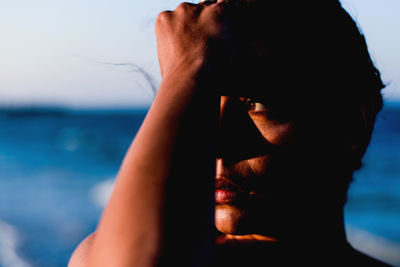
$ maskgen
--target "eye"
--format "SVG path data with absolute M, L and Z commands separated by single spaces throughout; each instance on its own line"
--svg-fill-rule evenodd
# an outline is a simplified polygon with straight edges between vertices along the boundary
M 264 112 L 268 110 L 266 106 L 263 104 L 259 102 L 257 102 L 251 99 L 246 99 L 246 104 L 249 111 L 254 112 Z
M 271 107 L 272 106 L 264 103 L 258 102 L 252 99 L 246 98 L 245 102 L 248 112 L 251 116 L 261 116 L 267 118 L 268 120 L 275 121 L 280 123 L 284 123 L 289 121 L 293 118 L 292 117 L 291 109 L 287 107 L 273 105 L 275 106 Z

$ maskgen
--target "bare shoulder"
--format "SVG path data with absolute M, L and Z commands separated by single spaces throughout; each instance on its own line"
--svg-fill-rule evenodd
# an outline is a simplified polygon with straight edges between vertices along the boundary
M 85 238 L 74 251 L 69 261 L 68 266 L 69 267 L 84 267 L 88 266 L 88 255 L 94 239 L 96 234 L 97 233 L 92 233 L 92 234 Z

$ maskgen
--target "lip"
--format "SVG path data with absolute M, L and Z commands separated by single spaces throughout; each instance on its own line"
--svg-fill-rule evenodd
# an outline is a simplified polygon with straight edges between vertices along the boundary
M 247 196 L 248 194 L 236 184 L 229 179 L 224 177 L 217 177 L 215 181 L 215 199 L 216 203 L 221 204 L 233 203 Z

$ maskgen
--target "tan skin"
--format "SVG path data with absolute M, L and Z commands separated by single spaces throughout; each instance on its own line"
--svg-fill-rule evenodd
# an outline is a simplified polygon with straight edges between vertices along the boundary
M 235 33 L 226 14 L 225 0 L 195 4 L 182 4 L 174 11 L 163 12 L 158 17 L 156 23 L 157 46 L 162 80 L 157 96 L 129 150 L 121 166 L 111 198 L 105 209 L 96 232 L 84 240 L 75 251 L 69 263 L 69 267 L 90 266 L 157 266 L 164 250 L 175 243 L 188 245 L 187 252 L 198 250 L 209 256 L 211 248 L 207 240 L 212 240 L 214 223 L 219 232 L 216 243 L 222 246 L 232 244 L 239 247 L 251 244 L 274 244 L 283 240 L 301 244 L 305 238 L 312 239 L 317 246 L 334 245 L 341 248 L 346 247 L 341 211 L 320 213 L 304 223 L 300 220 L 288 223 L 289 218 L 284 216 L 272 206 L 289 197 L 281 185 L 269 182 L 270 176 L 279 179 L 292 173 L 285 170 L 291 161 L 283 162 L 278 150 L 296 155 L 301 140 L 313 141 L 313 134 L 305 134 L 299 120 L 281 120 L 271 115 L 268 107 L 245 97 L 229 96 L 221 92 L 216 84 L 221 85 L 227 77 L 218 68 L 235 58 L 210 58 L 210 55 L 224 54 L 208 44 L 216 40 L 224 44 L 223 49 L 235 51 L 236 47 L 231 38 Z M 230 198 L 225 195 L 230 189 L 217 191 L 215 207 L 215 223 L 213 218 L 214 204 L 208 200 L 213 198 L 214 190 L 207 190 L 215 176 L 217 181 L 228 181 L 229 186 L 233 186 L 242 194 Z M 196 194 L 210 196 L 193 204 L 192 208 L 182 210 L 182 206 L 165 204 L 165 199 L 179 194 L 184 199 Z M 238 152 L 237 157 L 227 158 L 221 153 L 216 157 L 214 144 L 224 139 L 224 145 Z M 278 204 L 286 213 L 295 214 L 301 205 L 288 205 Z M 178 257 L 167 259 L 162 264 L 189 265 Z M 195 184 L 188 192 L 180 183 L 188 180 Z M 178 214 L 172 226 L 168 226 L 169 214 Z M 250 148 L 263 146 L 272 148 L 261 153 Z M 180 229 L 193 235 L 169 234 Z M 242 136 L 235 136 L 236 128 L 245 129 Z M 319 230 L 330 227 L 322 240 Z M 213 169 L 217 172 L 207 172 L 196 175 L 202 169 Z M 199 212 L 202 206 L 207 208 L 205 212 Z M 212 181 L 209 183 L 201 183 L 202 179 Z M 175 186 L 165 187 L 170 181 Z M 176 170 L 176 164 L 185 171 Z M 181 174 L 190 172 L 190 178 Z M 355 146 L 349 146 L 350 153 Z M 217 137 L 217 129 L 222 136 Z M 242 147 L 243 142 L 250 142 Z

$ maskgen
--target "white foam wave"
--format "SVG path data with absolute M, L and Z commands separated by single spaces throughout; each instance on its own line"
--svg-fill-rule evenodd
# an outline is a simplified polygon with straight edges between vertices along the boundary
M 366 231 L 353 226 L 347 226 L 347 235 L 349 243 L 355 248 L 360 251 L 382 261 L 395 266 L 400 266 L 400 244 L 393 242 L 382 237 L 378 236 Z
M 19 244 L 19 238 L 18 231 L 12 226 L 4 222 L 0 221 L 0 266 L 7 267 L 30 267 L 32 266 L 18 255 L 17 251 Z
M 90 192 L 90 196 L 92 201 L 97 205 L 101 207 L 104 207 L 107 203 L 111 195 L 114 184 L 115 179 L 110 179 L 105 181 L 101 182 L 93 187 Z

